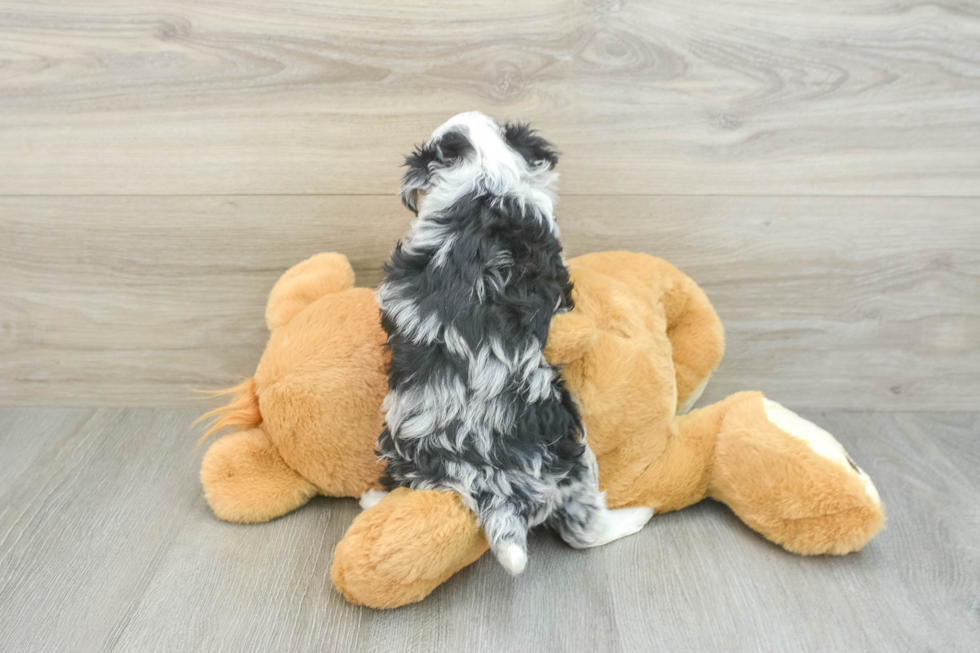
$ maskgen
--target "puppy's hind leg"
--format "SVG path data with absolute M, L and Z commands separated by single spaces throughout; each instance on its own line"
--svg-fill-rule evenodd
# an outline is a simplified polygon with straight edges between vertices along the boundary
M 646 507 L 627 508 L 611 510 L 606 507 L 604 495 L 599 491 L 597 482 L 587 476 L 585 478 L 569 479 L 558 489 L 563 495 L 563 501 L 557 506 L 548 520 L 549 525 L 555 528 L 563 539 L 574 548 L 586 548 L 604 545 L 618 539 L 638 532 L 653 516 L 653 509 Z
M 591 542 L 583 545 L 584 548 L 604 545 L 621 538 L 639 532 L 654 514 L 653 509 L 648 507 L 633 507 L 611 510 L 607 508 L 597 513 L 592 534 L 594 538 Z M 574 548 L 575 544 L 570 543 Z
M 373 489 L 369 489 L 360 496 L 359 504 L 363 511 L 372 508 L 383 500 L 388 494 L 388 492 Z

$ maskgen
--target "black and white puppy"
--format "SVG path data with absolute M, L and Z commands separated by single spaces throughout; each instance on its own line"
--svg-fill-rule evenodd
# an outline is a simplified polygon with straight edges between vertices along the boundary
M 562 259 L 559 232 L 554 216 L 557 155 L 550 144 L 523 124 L 499 125 L 483 114 L 471 112 L 452 117 L 408 158 L 402 193 L 405 204 L 418 214 L 409 232 L 393 251 L 378 297 L 391 354 L 385 428 L 378 441 L 379 454 L 388 464 L 383 486 L 455 491 L 475 514 L 499 562 L 514 575 L 525 569 L 527 529 L 541 523 L 551 526 L 573 547 L 597 546 L 638 531 L 653 515 L 651 508 L 608 509 L 599 490 L 596 460 L 586 444 L 581 416 L 559 373 L 542 355 L 553 314 L 572 309 L 572 285 Z

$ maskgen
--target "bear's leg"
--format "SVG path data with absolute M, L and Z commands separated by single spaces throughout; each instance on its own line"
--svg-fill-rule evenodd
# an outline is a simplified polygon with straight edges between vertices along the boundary
M 621 457 L 616 469 L 612 470 L 613 480 L 602 485 L 606 493 L 606 501 L 610 507 L 649 506 L 658 514 L 682 509 L 702 500 L 707 496 L 710 484 L 715 447 L 719 431 L 730 408 L 748 397 L 749 393 L 737 393 L 720 402 L 700 408 L 674 419 L 666 425 L 652 425 L 653 431 L 642 439 L 655 445 L 632 449 L 627 457 Z M 610 474 L 608 466 L 603 472 Z
M 878 493 L 870 478 L 848 455 L 841 444 L 828 432 L 757 393 L 739 393 L 745 398 L 729 407 L 722 422 L 714 452 L 709 496 L 727 504 L 743 522 L 772 541 L 795 553 L 806 554 L 844 554 L 861 549 L 883 526 L 884 514 Z
M 476 561 L 488 548 L 488 543 L 477 523 L 476 516 L 464 506 L 457 493 L 399 488 L 388 494 L 375 506 L 361 513 L 355 520 L 335 550 L 330 575 L 337 589 L 352 603 L 378 608 L 392 608 L 419 601 L 459 570 Z
M 303 505 L 318 492 L 316 486 L 298 474 L 285 463 L 261 427 L 236 433 L 220 438 L 209 449 L 202 462 L 201 477 L 206 499 L 218 517 L 227 521 L 241 523 L 265 522 L 285 514 Z
M 756 392 L 742 392 L 673 420 L 664 448 L 635 452 L 649 457 L 636 467 L 643 471 L 628 483 L 607 489 L 607 500 L 610 506 L 652 506 L 659 513 L 676 510 L 710 497 L 727 504 L 746 525 L 790 551 L 802 554 L 842 554 L 861 549 L 883 526 L 884 514 L 878 494 L 869 476 L 850 459 L 839 442 L 830 434 Z

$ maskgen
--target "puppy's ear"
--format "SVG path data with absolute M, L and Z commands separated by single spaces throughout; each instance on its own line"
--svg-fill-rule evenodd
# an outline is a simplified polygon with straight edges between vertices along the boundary
M 503 127 L 503 135 L 508 144 L 524 158 L 531 167 L 547 166 L 551 170 L 558 162 L 558 153 L 550 142 L 540 136 L 526 123 L 516 123 L 506 122 Z
M 434 176 L 438 171 L 455 165 L 463 160 L 474 149 L 463 128 L 455 128 L 424 144 L 416 146 L 413 152 L 406 157 L 405 165 L 408 169 L 403 178 L 401 194 L 403 204 L 418 215 L 418 191 L 428 191 Z
M 430 166 L 436 164 L 438 160 L 434 145 L 430 142 L 422 145 L 417 145 L 411 154 L 406 157 L 404 164 L 408 169 L 404 176 L 401 191 L 401 196 L 403 204 L 417 215 L 418 211 L 417 202 L 417 191 L 426 189 L 429 183 L 432 171 Z

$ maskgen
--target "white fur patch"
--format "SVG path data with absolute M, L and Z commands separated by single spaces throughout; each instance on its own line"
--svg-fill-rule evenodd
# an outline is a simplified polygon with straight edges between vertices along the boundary
M 839 464 L 847 471 L 858 475 L 864 485 L 865 492 L 875 503 L 880 505 L 880 497 L 868 474 L 851 460 L 843 446 L 830 433 L 786 408 L 776 402 L 763 398 L 767 418 L 780 429 L 793 436 L 804 441 L 815 453 Z
M 469 357 L 471 353 L 470 349 L 464 338 L 454 326 L 450 325 L 444 330 L 444 340 L 447 347 L 450 352 L 457 356 L 464 357 Z
M 475 397 L 481 399 L 488 399 L 496 397 L 503 391 L 509 378 L 509 372 L 508 365 L 498 357 L 493 354 L 491 347 L 484 345 L 478 352 L 476 357 L 470 360 L 469 369 L 469 385 Z
M 593 534 L 595 539 L 584 546 L 570 543 L 573 548 L 588 548 L 602 546 L 616 540 L 639 532 L 643 527 L 653 516 L 654 510 L 648 507 L 635 507 L 611 510 L 603 508 L 596 516 Z
M 421 438 L 444 428 L 451 422 L 462 417 L 467 404 L 467 390 L 459 379 L 454 378 L 450 380 L 435 380 L 427 385 L 390 391 L 385 397 L 382 406 L 389 429 L 400 438 Z
M 387 496 L 388 492 L 380 491 L 371 489 L 362 494 L 359 500 L 359 505 L 363 510 L 367 510 L 373 507 L 382 501 Z
M 436 313 L 431 313 L 423 317 L 418 306 L 413 298 L 403 296 L 401 288 L 387 282 L 380 285 L 375 294 L 380 308 L 397 326 L 400 332 L 417 344 L 431 344 L 441 335 L 443 327 Z
M 505 543 L 499 547 L 495 553 L 498 561 L 512 576 L 516 576 L 522 573 L 525 569 L 527 562 L 527 554 L 519 545 L 511 543 Z

